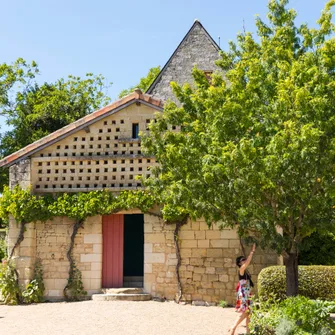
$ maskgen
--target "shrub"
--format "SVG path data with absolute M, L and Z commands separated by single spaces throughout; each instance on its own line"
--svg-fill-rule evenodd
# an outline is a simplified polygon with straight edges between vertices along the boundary
M 76 301 L 84 299 L 87 294 L 87 293 L 84 289 L 81 272 L 74 264 L 70 272 L 71 273 L 68 279 L 68 283 L 64 290 L 64 295 L 67 301 Z
M 21 293 L 20 288 L 18 282 L 18 275 L 14 265 L 10 262 L 3 261 L 0 265 L 0 290 L 2 298 L 5 304 L 11 304 L 15 305 L 21 302 Z
M 35 266 L 34 276 L 25 289 L 22 293 L 23 299 L 25 303 L 38 303 L 43 301 L 44 299 L 44 294 L 45 288 L 43 280 L 43 274 L 42 265 L 40 260 L 37 260 Z
M 223 308 L 224 308 L 228 307 L 228 302 L 224 300 L 222 300 L 219 302 L 219 306 Z
M 299 294 L 312 299 L 331 300 L 335 300 L 335 266 L 299 266 L 298 272 L 299 278 Z M 260 301 L 265 301 L 271 298 L 282 300 L 286 298 L 286 275 L 284 266 L 274 266 L 263 269 L 258 276 L 258 293 Z
M 281 335 L 324 334 L 334 334 L 335 325 L 329 316 L 329 309 L 327 306 L 325 301 L 314 301 L 302 296 L 288 298 L 281 302 L 261 303 L 259 309 L 253 311 L 251 318 L 250 329 L 254 334 L 263 335 L 268 335 L 272 334 Z
M 7 258 L 7 248 L 6 237 L 1 235 L 0 236 L 0 263 L 2 260 L 3 259 Z
M 10 304 L 15 305 L 23 302 L 26 303 L 41 302 L 43 301 L 44 291 L 45 289 L 43 281 L 43 273 L 40 261 L 36 261 L 34 277 L 22 292 L 18 282 L 18 274 L 13 263 L 10 261 L 3 261 L 0 265 L 0 291 L 2 300 L 6 304 Z

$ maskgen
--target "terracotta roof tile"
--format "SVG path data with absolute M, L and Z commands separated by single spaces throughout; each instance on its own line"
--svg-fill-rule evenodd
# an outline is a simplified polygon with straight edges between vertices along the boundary
M 22 159 L 37 151 L 39 148 L 44 147 L 66 136 L 74 131 L 79 130 L 85 127 L 85 125 L 89 124 L 102 117 L 106 114 L 111 112 L 116 109 L 121 108 L 122 110 L 122 106 L 127 107 L 129 104 L 142 101 L 147 103 L 155 108 L 162 110 L 163 108 L 163 104 L 161 100 L 154 99 L 150 95 L 142 93 L 140 89 L 136 89 L 134 92 L 98 110 L 93 112 L 78 120 L 46 136 L 40 139 L 10 155 L 0 160 L 0 167 L 4 167 L 9 166 L 13 164 L 18 160 Z

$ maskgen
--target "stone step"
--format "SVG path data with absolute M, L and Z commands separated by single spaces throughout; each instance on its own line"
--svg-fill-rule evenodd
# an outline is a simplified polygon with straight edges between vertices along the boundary
M 151 296 L 152 295 L 143 293 L 141 294 L 125 294 L 122 293 L 118 294 L 93 294 L 92 296 L 92 300 L 97 301 L 146 301 L 151 300 Z
M 103 288 L 102 291 L 105 294 L 142 294 L 144 293 L 142 288 L 134 287 L 125 287 L 121 288 Z
M 134 287 L 124 287 L 122 288 L 106 288 L 102 289 L 103 293 L 99 294 L 93 294 L 92 296 L 92 300 L 97 301 L 114 301 L 118 300 L 133 301 L 147 301 L 152 299 L 151 295 L 149 294 L 144 293 L 142 288 Z

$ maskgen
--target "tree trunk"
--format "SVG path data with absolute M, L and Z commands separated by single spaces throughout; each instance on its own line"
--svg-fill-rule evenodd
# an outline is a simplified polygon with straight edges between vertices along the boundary
M 289 253 L 287 257 L 284 258 L 284 262 L 286 269 L 286 292 L 287 296 L 296 296 L 298 293 L 298 256 L 297 252 L 292 252 L 294 253 Z
M 181 259 L 179 243 L 179 234 L 181 226 L 182 226 L 187 223 L 188 217 L 186 217 L 182 220 L 176 222 L 176 226 L 174 232 L 174 245 L 175 243 L 177 261 L 176 268 L 176 272 L 178 291 L 175 299 L 176 303 L 179 303 L 182 297 L 183 293 L 180 276 L 179 269 L 180 271 Z

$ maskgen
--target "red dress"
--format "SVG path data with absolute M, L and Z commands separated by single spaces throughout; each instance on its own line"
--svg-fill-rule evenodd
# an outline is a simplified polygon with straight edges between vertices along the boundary
M 236 307 L 236 311 L 239 312 L 244 312 L 250 309 L 251 305 L 251 280 L 250 275 L 246 274 L 245 272 L 243 276 L 242 277 L 239 273 L 239 282 L 236 288 L 237 296 Z

